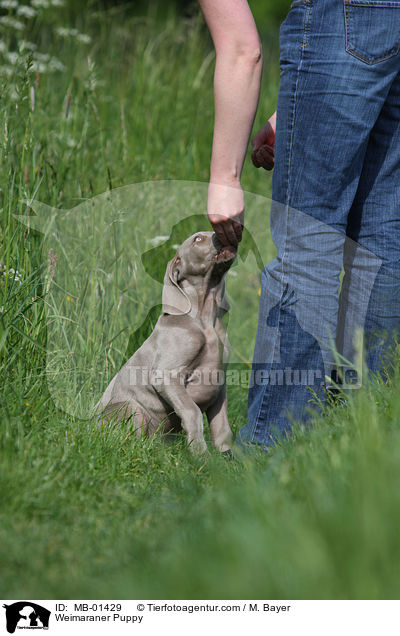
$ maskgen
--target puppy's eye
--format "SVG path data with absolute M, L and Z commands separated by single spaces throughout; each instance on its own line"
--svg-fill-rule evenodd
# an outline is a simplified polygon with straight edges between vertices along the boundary
M 195 244 L 197 242 L 202 242 L 204 239 L 204 237 L 203 237 L 199 235 L 195 237 L 194 240 Z

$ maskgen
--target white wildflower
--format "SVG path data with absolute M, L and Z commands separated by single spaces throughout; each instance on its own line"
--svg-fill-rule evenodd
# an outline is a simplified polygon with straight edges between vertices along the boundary
M 22 274 L 17 270 L 11 267 L 7 271 L 5 266 L 4 263 L 0 262 L 0 272 L 2 273 L 3 277 L 7 278 L 7 277 L 12 279 L 20 285 L 23 283 Z
M 65 141 L 67 146 L 71 148 L 73 148 L 75 147 L 77 142 L 71 137 L 66 137 Z
M 38 72 L 43 74 L 47 72 L 60 71 L 66 70 L 64 66 L 60 61 L 55 58 L 53 58 L 48 54 L 36 52 L 33 58 L 31 69 L 34 72 Z
M 43 74 L 47 72 L 61 71 L 61 72 L 65 70 L 65 66 L 62 62 L 55 58 L 50 57 L 45 54 L 37 54 L 33 60 L 31 68 L 32 72 L 38 72 Z
M 50 4 L 48 0 L 31 0 L 31 5 L 36 8 L 40 9 L 44 8 L 43 9 L 49 8 Z
M 67 29 L 63 27 L 59 27 L 55 29 L 55 30 L 58 35 L 62 37 L 68 37 L 69 35 L 69 29 Z
M 13 68 L 8 66 L 2 65 L 0 65 L 0 75 L 3 75 L 7 77 L 11 77 L 14 73 L 15 72 Z
M 35 60 L 40 61 L 38 62 L 46 63 L 50 61 L 51 57 L 49 54 L 41 53 L 39 53 L 39 52 L 35 54 Z
M 3 53 L 7 51 L 7 47 L 6 43 L 1 40 L 0 41 L 0 52 Z
M 90 43 L 91 39 L 89 35 L 79 32 L 76 28 L 72 28 L 58 27 L 55 32 L 61 37 L 66 38 L 75 38 L 79 41 L 86 44 Z
M 18 45 L 20 52 L 23 52 L 27 50 L 31 51 L 35 51 L 37 49 L 37 45 L 33 43 L 28 41 L 22 40 Z
M 31 71 L 42 74 L 46 73 L 49 69 L 48 68 L 48 64 L 37 61 L 33 61 L 31 67 Z
M 3 26 L 17 30 L 23 30 L 25 26 L 23 23 L 9 16 L 1 16 L 0 19 L 0 26 Z
M 19 62 L 20 58 L 17 52 L 8 52 L 6 55 L 8 61 L 11 65 L 15 65 Z
M 81 33 L 77 35 L 77 40 L 82 43 L 86 44 L 90 44 L 91 42 L 91 38 L 90 36 L 86 34 Z
M 65 71 L 65 65 L 59 60 L 55 58 L 52 58 L 49 63 L 49 71 L 61 71 L 61 72 Z
M 38 14 L 37 13 L 34 8 L 31 7 L 26 5 L 23 5 L 19 6 L 16 12 L 17 14 L 18 15 L 29 19 L 34 17 Z
M 0 3 L 0 8 L 7 9 L 14 9 L 18 7 L 18 2 L 15 0 L 2 0 Z

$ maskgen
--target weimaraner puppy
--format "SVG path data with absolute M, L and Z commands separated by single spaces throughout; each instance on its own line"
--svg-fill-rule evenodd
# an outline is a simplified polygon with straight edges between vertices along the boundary
M 214 232 L 199 232 L 185 240 L 167 266 L 162 295 L 162 312 L 151 335 L 126 363 L 110 382 L 96 408 L 101 421 L 132 416 L 138 432 L 150 435 L 160 429 L 165 432 L 184 428 L 190 449 L 194 452 L 202 452 L 207 449 L 203 434 L 203 411 L 208 418 L 213 444 L 223 452 L 228 452 L 232 442 L 232 435 L 227 416 L 227 401 L 224 375 L 229 356 L 229 344 L 222 317 L 230 308 L 225 295 L 225 275 L 236 256 L 236 247 L 221 245 Z

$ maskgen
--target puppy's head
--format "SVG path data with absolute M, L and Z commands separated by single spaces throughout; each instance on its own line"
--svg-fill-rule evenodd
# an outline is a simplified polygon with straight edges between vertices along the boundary
M 224 275 L 235 260 L 237 248 L 230 246 L 223 246 L 213 232 L 198 232 L 185 240 L 179 248 L 175 256 L 168 264 L 164 280 L 163 297 L 162 301 L 164 313 L 181 314 L 189 313 L 191 308 L 191 302 L 185 288 L 188 284 L 197 287 L 199 291 L 213 279 L 215 284 L 222 283 Z M 225 307 L 229 307 L 225 300 Z

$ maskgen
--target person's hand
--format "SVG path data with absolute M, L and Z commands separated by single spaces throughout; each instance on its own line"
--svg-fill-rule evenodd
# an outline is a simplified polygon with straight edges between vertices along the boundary
M 253 151 L 251 157 L 253 163 L 256 168 L 262 167 L 268 170 L 272 170 L 274 166 L 274 153 L 275 141 L 276 119 L 276 111 L 261 129 L 255 136 L 252 141 Z
M 244 220 L 244 195 L 240 183 L 236 182 L 235 185 L 226 185 L 214 183 L 209 183 L 208 194 L 208 202 L 207 209 L 210 222 L 218 238 L 223 245 L 231 245 L 236 247 L 241 240 Z

